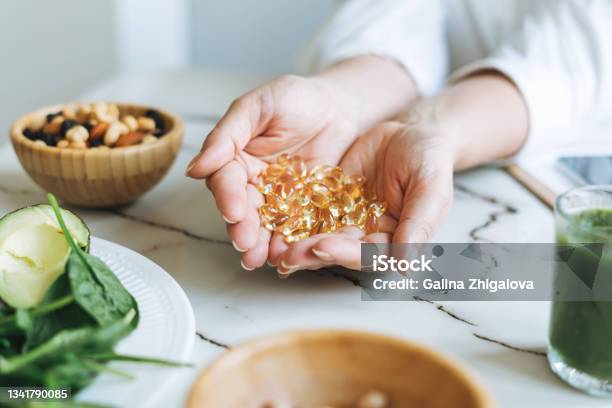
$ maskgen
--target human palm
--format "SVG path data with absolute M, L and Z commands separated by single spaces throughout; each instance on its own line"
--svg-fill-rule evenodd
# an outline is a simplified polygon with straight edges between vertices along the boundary
M 263 202 L 263 197 L 255 187 L 257 177 L 269 162 L 273 161 L 282 153 L 299 154 L 310 167 L 319 164 L 336 165 L 357 136 L 359 130 L 348 113 L 341 110 L 335 102 L 333 91 L 327 84 L 313 79 L 290 76 L 284 76 L 260 87 L 237 99 L 205 140 L 202 150 L 193 160 L 187 170 L 187 174 L 194 178 L 206 178 L 223 218 L 228 222 L 228 233 L 236 249 L 243 253 L 242 264 L 247 270 L 260 266 L 268 259 L 276 258 L 285 248 L 281 245 L 270 249 L 271 233 L 260 225 L 257 209 Z
M 355 139 L 358 130 L 348 113 L 343 111 L 335 104 L 334 97 L 330 89 L 322 83 L 314 79 L 291 76 L 285 76 L 258 91 L 255 97 L 259 99 L 258 128 L 254 130 L 255 137 L 248 141 L 244 149 L 246 153 L 265 160 L 273 159 L 282 153 L 299 153 L 309 166 L 324 163 L 337 163 Z
M 361 269 L 360 244 L 364 242 L 378 243 L 395 242 L 423 242 L 430 239 L 436 226 L 449 209 L 452 199 L 453 156 L 450 147 L 442 133 L 436 130 L 417 125 L 407 125 L 395 122 L 382 124 L 356 140 L 339 164 L 347 174 L 361 174 L 367 177 L 366 191 L 387 203 L 387 213 L 381 217 L 379 232 L 368 234 L 356 227 L 346 227 L 330 234 L 319 234 L 299 242 L 283 246 L 281 237 L 273 237 L 271 245 L 271 257 L 279 266 L 279 274 L 286 275 L 300 269 L 316 269 L 326 266 L 336 264 L 353 269 Z

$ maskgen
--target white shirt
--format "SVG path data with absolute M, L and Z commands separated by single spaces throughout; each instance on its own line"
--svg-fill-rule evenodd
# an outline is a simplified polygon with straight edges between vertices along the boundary
M 392 58 L 401 63 L 411 75 L 422 95 L 427 96 L 435 93 L 446 83 L 450 72 L 453 80 L 482 69 L 496 69 L 515 82 L 525 101 L 530 115 L 530 135 L 528 145 L 531 150 L 538 150 L 558 140 L 561 134 L 576 134 L 567 130 L 577 128 L 583 122 L 604 120 L 612 116 L 612 0 L 347 0 L 315 40 L 305 59 L 311 70 L 319 70 L 340 60 L 364 54 L 374 54 Z

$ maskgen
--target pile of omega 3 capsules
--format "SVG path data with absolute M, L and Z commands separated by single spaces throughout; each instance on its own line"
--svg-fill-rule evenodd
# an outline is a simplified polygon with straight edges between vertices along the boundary
M 345 174 L 342 168 L 323 165 L 316 166 L 310 172 L 301 157 L 282 154 L 276 163 L 270 164 L 260 175 L 258 190 L 265 196 L 265 203 L 258 209 L 262 223 L 268 230 L 282 233 L 287 243 L 296 242 L 316 234 L 332 232 L 345 226 L 356 226 L 369 233 L 378 232 L 379 220 L 386 210 L 386 203 L 376 201 L 375 197 L 367 197 L 364 189 L 365 177 Z

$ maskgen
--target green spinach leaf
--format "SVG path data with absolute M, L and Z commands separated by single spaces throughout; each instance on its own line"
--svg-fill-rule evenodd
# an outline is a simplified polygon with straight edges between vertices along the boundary
M 93 318 L 101 325 L 105 325 L 122 317 L 128 310 L 137 308 L 133 298 L 121 284 L 112 271 L 100 260 L 92 255 L 79 253 L 72 251 L 68 261 L 66 270 L 72 291 L 78 304 Z
M 82 326 L 90 326 L 95 324 L 95 320 L 87 313 L 74 300 L 68 280 L 67 274 L 63 274 L 54 283 L 48 291 L 42 304 L 31 312 L 34 317 L 34 326 L 27 337 L 24 349 L 25 350 L 35 347 L 49 339 L 54 335 L 64 329 L 81 327 Z
M 15 318 L 16 326 L 25 332 L 26 336 L 33 330 L 34 324 L 34 318 L 28 309 L 17 309 L 15 314 L 16 320 Z
M 101 351 L 99 350 L 107 351 L 111 350 L 117 342 L 131 332 L 132 328 L 132 323 L 136 316 L 136 312 L 133 308 L 123 317 L 105 326 L 99 327 L 87 326 L 74 329 L 67 329 L 60 332 L 47 341 L 25 353 L 8 358 L 0 356 L 0 375 L 9 374 L 22 368 L 29 364 L 50 361 L 55 361 L 66 357 L 61 354 L 68 352 L 73 353 L 86 353 L 91 350 Z
M 75 242 L 65 224 L 57 201 L 53 195 L 49 193 L 48 198 L 64 234 L 71 248 L 71 252 L 67 265 L 67 273 L 72 291 L 76 301 L 85 311 L 101 325 L 105 325 L 122 317 L 130 310 L 137 310 L 137 304 L 131 295 L 123 286 L 119 280 L 103 261 L 98 258 L 83 251 Z M 138 318 L 133 320 L 133 328 L 137 326 Z

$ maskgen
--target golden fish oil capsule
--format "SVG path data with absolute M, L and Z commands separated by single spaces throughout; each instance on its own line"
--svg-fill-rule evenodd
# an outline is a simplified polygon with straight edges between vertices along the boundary
M 329 205 L 328 209 L 331 214 L 334 218 L 338 218 L 342 216 L 342 213 L 341 204 L 339 204 L 337 199 L 336 199 Z
M 304 189 L 305 188 L 305 184 L 300 180 L 298 180 L 294 185 L 294 190 L 296 191 L 300 191 Z
M 282 234 L 286 236 L 291 234 L 296 231 L 302 227 L 303 223 L 302 217 L 299 215 L 293 215 L 286 220 L 282 227 Z
M 353 199 L 356 207 L 361 206 L 363 206 L 367 208 L 367 201 L 364 195 L 360 195 Z
M 288 184 L 296 184 L 300 181 L 300 177 L 299 177 L 294 174 L 290 172 L 286 172 L 277 178 L 277 182 L 279 183 Z
M 291 156 L 289 154 L 285 153 L 284 153 L 279 156 L 277 161 L 278 163 L 279 164 L 283 166 L 287 166 L 290 164 L 290 160 Z
M 348 194 L 354 199 L 357 199 L 363 196 L 364 192 L 362 187 L 354 185 L 348 185 L 350 186 L 345 186 L 345 187 L 344 191 Z
M 361 176 L 347 176 L 344 180 L 344 191 L 351 195 L 352 198 L 355 199 L 363 195 L 363 186 L 365 183 L 365 179 Z
M 343 182 L 345 177 L 344 172 L 341 167 L 337 166 L 336 167 L 330 168 L 327 173 L 327 177 L 329 177 L 337 180 L 341 185 Z
M 315 209 L 308 208 L 304 208 L 301 213 L 303 227 L 307 229 L 312 229 L 316 222 L 317 217 L 317 213 Z
M 257 189 L 261 194 L 266 195 L 272 193 L 274 185 L 272 182 L 266 182 L 262 179 L 261 181 L 260 179 L 257 185 Z
M 264 219 L 268 221 L 273 219 L 279 215 L 280 211 L 275 207 L 269 204 L 264 204 L 259 207 L 259 212 L 263 219 Z
M 368 210 L 365 221 L 364 228 L 367 234 L 370 234 L 375 233 L 379 231 L 379 221 L 378 217 L 375 216 L 369 211 Z
M 308 230 L 299 230 L 285 236 L 285 240 L 287 243 L 291 243 L 300 241 L 309 237 L 310 235 L 310 231 Z
M 368 208 L 373 213 L 375 217 L 380 217 L 385 213 L 386 209 L 386 205 L 385 203 L 377 202 L 376 201 L 371 203 L 370 204 Z
M 311 203 L 310 196 L 309 194 L 294 193 L 288 200 L 288 204 L 291 210 L 298 208 L 307 206 Z
M 376 201 L 376 197 L 368 198 L 364 191 L 365 177 L 356 175 L 345 175 L 342 168 L 325 165 L 319 165 L 309 171 L 302 157 L 281 154 L 276 163 L 270 164 L 261 174 L 257 185 L 258 191 L 265 196 L 265 202 L 258 211 L 263 226 L 269 230 L 283 233 L 286 242 L 296 242 L 315 234 L 332 232 L 346 225 L 354 225 L 372 233 L 378 230 L 379 217 L 386 211 L 386 203 Z
M 337 178 L 327 176 L 322 180 L 322 184 L 326 186 L 330 191 L 335 192 L 339 191 L 343 188 L 343 184 L 341 180 Z
M 264 221 L 264 224 L 263 222 L 264 227 L 270 231 L 279 231 L 283 228 L 282 227 L 289 217 L 288 215 L 284 214 L 280 214 L 275 217 L 269 220 Z
M 321 225 L 319 229 L 321 233 L 327 233 L 335 231 L 338 227 L 338 223 L 335 218 L 328 209 L 322 209 L 321 212 Z
M 280 183 L 275 184 L 273 188 L 272 194 L 273 194 L 283 199 L 286 199 L 293 194 L 294 191 L 293 184 L 289 182 L 287 183 L 282 183 L 278 182 Z
M 357 225 L 357 222 L 355 218 L 352 214 L 346 214 L 341 218 L 341 222 L 343 226 L 348 226 Z
M 288 165 L 291 170 L 292 170 L 293 174 L 301 178 L 306 177 L 308 172 L 307 168 L 305 163 L 300 156 L 295 156 L 290 159 L 289 160 Z
M 354 210 L 351 214 L 355 221 L 356 221 L 356 225 L 358 225 L 362 229 L 365 225 L 367 214 L 367 207 L 362 203 L 360 204 L 355 206 Z
M 332 169 L 332 167 L 327 165 L 318 165 L 313 168 L 309 174 L 315 181 L 322 181 Z
M 330 192 L 328 188 L 324 185 L 319 183 L 314 183 L 310 185 L 311 195 L 311 202 L 316 206 L 320 208 L 324 208 L 328 207 L 331 200 Z
M 268 165 L 264 171 L 264 177 L 271 178 L 277 178 L 284 174 L 286 170 L 285 166 L 284 166 L 280 164 L 273 163 L 273 164 Z
M 269 204 L 263 204 L 259 209 L 260 217 L 265 228 L 271 231 L 275 230 L 289 218 L 289 216 L 281 212 L 276 208 Z
M 269 194 L 265 197 L 266 203 L 271 205 L 279 210 L 283 212 L 288 212 L 290 208 L 286 201 L 284 200 L 279 196 L 273 193 L 272 193 L 270 194 Z
M 346 213 L 351 213 L 355 208 L 355 201 L 349 193 L 345 192 L 340 192 L 337 198 L 337 201 L 341 209 Z
M 353 185 L 362 186 L 364 185 L 366 181 L 365 177 L 358 175 L 352 175 L 348 176 L 345 176 L 344 183 L 345 185 L 349 185 L 349 184 Z
M 322 232 L 321 229 L 322 222 L 320 213 L 317 212 L 317 213 L 314 218 L 314 222 L 311 229 L 310 230 L 310 236 L 318 234 Z

